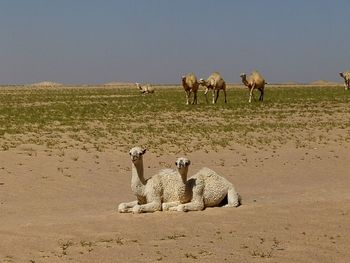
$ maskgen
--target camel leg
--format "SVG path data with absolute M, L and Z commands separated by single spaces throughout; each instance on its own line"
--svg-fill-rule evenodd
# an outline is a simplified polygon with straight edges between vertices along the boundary
M 191 211 L 200 211 L 204 209 L 204 203 L 203 201 L 201 202 L 191 202 L 184 204 L 180 204 L 177 206 L 170 207 L 169 210 L 170 211 L 186 212 Z
M 208 104 L 209 103 L 208 100 L 207 94 L 209 90 L 207 87 L 204 93 L 206 98 L 206 103 Z
M 224 96 L 225 100 L 225 103 L 227 103 L 227 98 L 226 89 L 223 89 Z
M 177 211 L 181 212 L 194 211 L 200 211 L 204 209 L 204 204 L 203 200 L 198 202 L 199 201 L 190 202 L 185 204 L 181 204 L 175 207 L 172 207 L 168 210 L 171 211 Z
M 134 213 L 138 213 L 149 212 L 161 211 L 162 207 L 161 201 L 159 198 L 159 200 L 157 199 L 152 202 L 142 205 L 136 205 L 132 208 L 132 212 Z
M 189 105 L 190 93 L 190 91 L 186 91 L 186 105 Z
M 136 201 L 138 200 L 126 203 L 120 203 L 118 207 L 118 212 L 123 213 L 127 213 L 132 212 L 132 208 L 137 205 L 138 205 L 138 201 Z
M 205 205 L 204 206 L 203 193 L 204 187 L 203 183 L 198 182 L 198 184 L 193 190 L 193 196 L 191 202 L 183 204 L 181 204 L 175 207 L 172 207 L 168 210 L 173 211 L 185 212 L 190 211 L 199 211 L 204 209 Z
M 249 99 L 249 103 L 251 103 L 253 93 L 253 89 L 251 87 L 250 92 Z
M 215 91 L 213 87 L 212 92 L 212 104 L 215 104 L 216 100 L 215 102 Z
M 253 85 L 250 90 L 249 104 L 250 103 L 251 103 L 252 98 L 253 96 L 253 92 L 255 88 L 255 85 Z
M 195 91 L 193 92 L 194 96 L 192 104 L 197 104 L 197 92 Z
M 223 206 L 224 207 L 238 207 L 240 204 L 240 197 L 238 193 L 236 192 L 234 188 L 230 188 L 228 191 L 227 198 L 228 202 L 229 203 Z
M 162 211 L 168 211 L 171 207 L 175 207 L 181 204 L 180 201 L 176 201 L 174 202 L 162 203 Z
M 264 90 L 262 89 L 261 88 L 260 93 L 259 101 L 263 101 L 264 95 Z
M 219 90 L 216 91 L 215 104 L 217 102 L 219 95 Z

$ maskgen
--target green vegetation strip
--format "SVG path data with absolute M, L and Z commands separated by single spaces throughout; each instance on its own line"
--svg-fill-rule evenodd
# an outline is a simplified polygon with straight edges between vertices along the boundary
M 0 140 L 3 151 L 23 143 L 43 144 L 52 147 L 80 147 L 85 149 L 94 148 L 99 150 L 120 148 L 127 149 L 132 145 L 139 144 L 162 151 L 192 151 L 198 149 L 217 149 L 238 144 L 257 147 L 271 145 L 275 147 L 292 141 L 302 147 L 312 142 L 327 143 L 331 140 L 346 141 L 350 139 L 349 129 L 350 123 L 350 93 L 339 87 L 315 87 L 267 88 L 264 103 L 255 102 L 248 104 L 248 91 L 244 89 L 232 88 L 228 90 L 228 104 L 223 103 L 222 93 L 216 105 L 206 104 L 203 90 L 199 90 L 199 105 L 185 105 L 185 95 L 181 87 L 156 87 L 156 93 L 143 96 L 134 88 L 117 88 L 90 87 L 86 88 L 72 88 L 38 89 L 22 88 L 14 89 L 0 88 Z M 327 133 L 331 130 L 335 130 L 340 134 L 335 138 L 328 138 Z M 258 97 L 258 90 L 254 95 Z

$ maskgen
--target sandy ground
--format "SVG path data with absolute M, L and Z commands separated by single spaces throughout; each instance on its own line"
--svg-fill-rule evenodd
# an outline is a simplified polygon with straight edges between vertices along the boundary
M 130 189 L 131 165 L 128 153 L 109 150 L 104 152 L 93 152 L 66 150 L 52 150 L 33 145 L 23 145 L 15 149 L 0 152 L 0 262 L 345 262 L 350 262 L 350 144 L 331 144 L 325 145 L 314 145 L 298 149 L 290 145 L 273 150 L 268 148 L 260 150 L 237 146 L 230 150 L 203 152 L 195 152 L 188 155 L 192 161 L 189 175 L 204 166 L 210 167 L 234 183 L 243 198 L 243 205 L 238 208 L 210 208 L 200 212 L 159 212 L 147 214 L 119 214 L 116 209 L 119 203 L 135 199 Z M 177 155 L 158 156 L 150 151 L 145 155 L 144 160 L 147 176 L 165 167 L 172 167 Z

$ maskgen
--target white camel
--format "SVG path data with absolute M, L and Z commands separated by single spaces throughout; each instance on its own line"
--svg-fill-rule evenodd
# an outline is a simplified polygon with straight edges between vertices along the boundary
M 177 171 L 170 169 L 164 169 L 150 178 L 146 179 L 144 178 L 143 157 L 146 151 L 140 147 L 134 147 L 129 151 L 132 163 L 132 168 L 131 189 L 136 196 L 137 200 L 125 203 L 121 203 L 118 207 L 118 211 L 121 213 L 126 213 L 131 212 L 136 213 L 160 211 L 162 208 L 162 203 L 169 203 L 179 201 L 179 195 L 184 195 L 178 192 L 183 188 L 183 183 L 181 177 Z M 187 202 L 190 200 L 183 200 L 183 202 Z
M 344 84 L 345 90 L 349 90 L 350 88 L 350 71 L 346 71 L 344 72 L 340 72 L 339 75 L 343 78 L 345 82 Z
M 188 170 L 190 163 L 191 163 L 189 159 L 185 157 L 181 157 L 176 160 L 175 164 L 177 168 L 178 172 L 177 176 L 180 181 L 181 179 L 181 183 L 176 185 L 177 199 L 176 201 L 170 202 L 162 203 L 162 210 L 165 211 L 169 210 L 170 207 L 174 207 L 184 203 L 190 202 L 192 198 L 192 192 L 191 185 L 187 183 L 187 178 Z
M 136 82 L 135 84 L 142 94 L 151 94 L 155 92 L 155 88 L 150 85 L 151 84 L 141 85 L 141 84 Z
M 190 101 L 191 93 L 193 93 L 193 99 L 192 104 L 197 104 L 197 94 L 199 86 L 199 84 L 196 77 L 193 73 L 189 73 L 183 76 L 182 77 L 182 85 L 186 93 L 186 105 L 189 105 Z
M 178 202 L 163 204 L 163 210 L 178 211 L 195 211 L 202 210 L 206 207 L 212 207 L 219 206 L 223 203 L 223 207 L 238 207 L 241 203 L 241 197 L 236 191 L 232 183 L 212 170 L 205 167 L 198 172 L 186 181 L 187 174 L 190 163 L 190 160 L 186 158 L 179 158 L 175 163 L 179 172 L 182 176 L 182 180 L 183 184 L 178 192 L 179 196 Z M 183 203 L 187 200 L 191 200 L 187 203 Z
M 249 77 L 247 79 L 247 75 L 244 73 L 243 72 L 240 76 L 242 80 L 242 83 L 249 88 L 250 94 L 249 98 L 249 102 L 250 104 L 253 97 L 253 93 L 254 89 L 258 89 L 260 92 L 260 94 L 259 101 L 263 101 L 264 97 L 264 90 L 266 82 L 262 75 L 258 72 L 257 71 L 253 71 Z
M 218 72 L 214 72 L 207 78 L 209 79 L 205 80 L 202 77 L 199 81 L 199 84 L 206 87 L 205 93 L 204 93 L 206 98 L 207 104 L 208 102 L 207 94 L 209 90 L 212 90 L 212 102 L 213 104 L 217 102 L 219 95 L 219 91 L 222 90 L 223 90 L 225 98 L 225 103 L 227 103 L 226 92 L 226 84 L 224 80 Z

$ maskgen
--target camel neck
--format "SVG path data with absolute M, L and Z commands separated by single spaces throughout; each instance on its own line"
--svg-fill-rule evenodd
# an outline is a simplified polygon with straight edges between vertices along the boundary
M 183 169 L 178 169 L 179 174 L 181 175 L 182 181 L 184 183 L 188 182 L 187 181 L 188 167 L 187 167 Z
M 132 184 L 135 185 L 145 185 L 146 183 L 144 177 L 143 160 L 142 159 L 138 161 L 137 164 L 133 163 L 132 164 Z
M 242 78 L 242 82 L 245 86 L 249 86 L 249 84 L 246 78 L 244 78 L 243 80 Z

